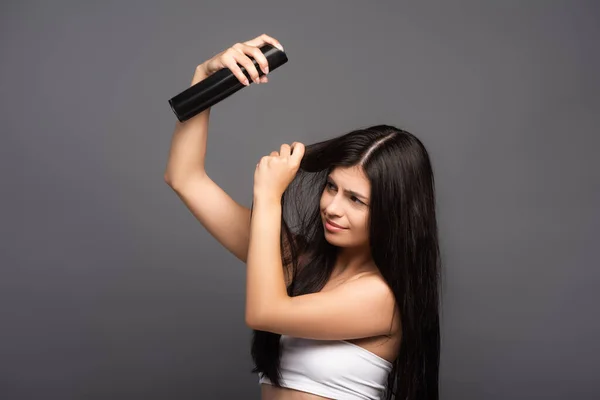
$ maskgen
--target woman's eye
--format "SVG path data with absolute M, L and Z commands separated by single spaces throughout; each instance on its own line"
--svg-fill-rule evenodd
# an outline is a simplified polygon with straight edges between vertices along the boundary
M 356 197 L 355 196 L 351 196 L 351 201 L 357 204 L 364 204 L 363 202 Z M 335 190 L 335 185 L 329 182 L 326 183 L 327 188 L 329 188 L 333 190 Z

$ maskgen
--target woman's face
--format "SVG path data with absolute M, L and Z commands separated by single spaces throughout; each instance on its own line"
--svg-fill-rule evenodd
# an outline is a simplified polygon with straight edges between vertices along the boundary
M 351 167 L 347 168 L 337 167 L 329 174 L 325 188 L 321 196 L 320 203 L 321 215 L 325 232 L 325 237 L 328 242 L 338 247 L 350 247 L 363 246 L 368 243 L 368 222 L 371 185 L 363 171 L 358 167 Z M 345 229 L 330 230 L 326 225 L 327 219 Z

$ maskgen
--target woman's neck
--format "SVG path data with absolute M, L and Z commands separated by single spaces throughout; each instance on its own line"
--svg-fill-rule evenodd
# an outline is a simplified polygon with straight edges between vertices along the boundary
M 377 269 L 373 261 L 369 248 L 353 248 L 345 247 L 340 249 L 339 247 L 334 268 L 332 273 L 332 277 L 344 275 L 345 276 L 350 276 L 358 273 Z

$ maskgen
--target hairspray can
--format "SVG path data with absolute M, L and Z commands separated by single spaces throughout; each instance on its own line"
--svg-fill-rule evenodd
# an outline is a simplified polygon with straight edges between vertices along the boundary
M 223 68 L 199 82 L 186 89 L 169 100 L 169 104 L 179 121 L 183 122 L 191 118 L 199 113 L 223 100 L 246 86 L 239 81 L 229 68 Z M 259 48 L 267 59 L 270 71 L 274 70 L 288 61 L 286 54 L 282 51 L 270 44 L 265 44 Z M 251 58 L 260 76 L 264 75 L 256 60 Z M 244 67 L 240 65 L 241 70 L 251 83 L 252 81 L 251 77 Z

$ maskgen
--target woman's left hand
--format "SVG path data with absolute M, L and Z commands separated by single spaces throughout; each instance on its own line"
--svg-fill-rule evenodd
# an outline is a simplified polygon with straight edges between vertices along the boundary
M 294 142 L 291 146 L 285 143 L 281 145 L 279 152 L 274 151 L 268 156 L 264 156 L 257 165 L 254 176 L 254 198 L 267 198 L 271 200 L 280 201 L 285 190 L 294 178 L 300 165 L 304 153 L 305 147 L 301 142 Z

